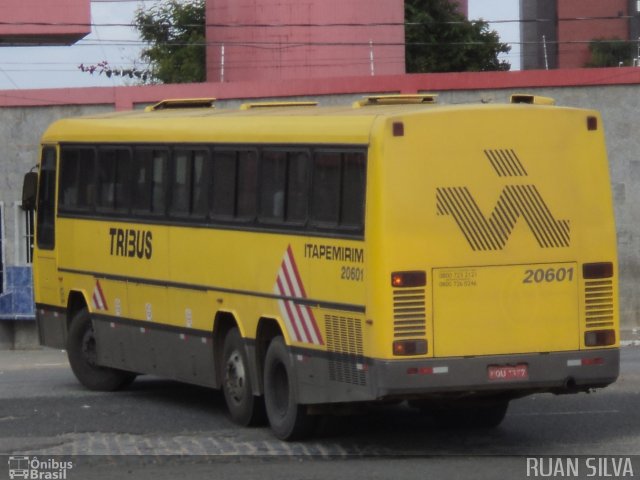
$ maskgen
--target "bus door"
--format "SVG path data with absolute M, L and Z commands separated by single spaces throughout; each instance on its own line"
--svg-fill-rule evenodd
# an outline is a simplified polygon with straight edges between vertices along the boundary
M 34 263 L 37 267 L 39 273 L 33 276 L 38 283 L 35 290 L 39 295 L 37 302 L 49 305 L 58 305 L 61 300 L 59 294 L 60 285 L 57 279 L 57 257 L 55 247 L 55 221 L 56 179 L 56 148 L 52 146 L 45 146 L 42 151 L 41 164 L 38 188 L 36 234 L 36 258 Z

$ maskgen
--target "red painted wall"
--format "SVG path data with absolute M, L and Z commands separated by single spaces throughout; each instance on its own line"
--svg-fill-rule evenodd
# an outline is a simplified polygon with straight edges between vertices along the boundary
M 373 54 L 374 75 L 404 74 L 404 6 L 401 0 L 207 0 L 207 77 L 210 82 L 229 81 L 272 80 L 299 78 L 322 78 L 340 76 L 371 76 L 371 54 Z M 222 46 L 224 46 L 224 68 L 222 68 Z
M 624 18 L 569 21 L 561 20 L 579 17 L 615 17 L 628 14 L 628 0 L 558 0 L 558 38 L 559 42 L 558 55 L 558 68 L 579 68 L 584 66 L 588 61 L 590 57 L 588 46 L 588 41 L 600 38 L 610 38 L 629 39 L 629 20 Z M 582 43 L 565 43 L 567 42 L 584 42 Z
M 90 33 L 90 0 L 1 0 L 0 5 L 0 45 L 39 44 L 68 45 L 74 43 Z
M 0 91 L 0 107 L 26 107 L 72 105 L 113 105 L 116 110 L 128 110 L 138 106 L 157 102 L 164 99 L 214 97 L 220 100 L 235 99 L 253 99 L 299 97 L 321 97 L 325 95 L 364 95 L 374 93 L 412 93 L 463 90 L 499 90 L 506 89 L 526 92 L 528 88 L 621 85 L 640 85 L 640 68 L 634 67 L 620 68 L 612 68 L 494 72 L 424 74 L 305 79 L 282 81 L 219 83 L 178 84 L 146 86 L 27 90 L 10 90 Z
M 451 0 L 458 3 L 458 11 L 464 15 L 468 18 L 468 0 Z

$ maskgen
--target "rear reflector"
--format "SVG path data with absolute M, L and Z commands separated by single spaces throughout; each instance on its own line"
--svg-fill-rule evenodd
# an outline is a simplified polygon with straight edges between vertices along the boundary
M 604 365 L 604 358 L 600 357 L 593 358 L 573 359 L 567 361 L 567 366 L 571 367 L 590 366 L 595 366 Z
M 421 375 L 442 374 L 446 374 L 449 370 L 447 366 L 442 366 L 438 367 L 412 367 L 408 368 L 406 373 L 409 375 Z
M 391 285 L 395 288 L 418 287 L 426 285 L 426 271 L 405 271 L 403 272 L 393 272 L 391 275 Z
M 601 330 L 591 331 L 585 332 L 585 344 L 587 347 L 602 346 L 608 346 L 616 344 L 616 337 L 615 330 L 608 329 L 610 330 Z
M 399 340 L 393 342 L 393 355 L 397 356 L 401 356 L 422 355 L 427 353 L 427 340 Z
M 594 279 L 609 278 L 613 277 L 613 263 L 609 262 L 600 262 L 596 263 L 591 263 L 583 264 L 583 279 Z

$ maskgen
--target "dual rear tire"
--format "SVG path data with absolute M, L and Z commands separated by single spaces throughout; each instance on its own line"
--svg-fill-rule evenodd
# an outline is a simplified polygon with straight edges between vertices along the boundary
M 294 367 L 283 337 L 277 336 L 271 342 L 266 353 L 264 369 L 264 394 L 267 417 L 274 435 L 281 440 L 300 440 L 309 436 L 315 428 L 317 417 L 308 414 L 306 406 L 297 404 L 297 395 L 295 387 Z
M 297 403 L 297 398 L 293 365 L 283 337 L 277 336 L 271 340 L 266 353 L 263 372 L 264 400 L 254 395 L 248 360 L 243 341 L 237 328 L 233 328 L 226 334 L 223 350 L 223 362 L 222 389 L 231 418 L 236 423 L 245 426 L 259 424 L 264 420 L 265 413 L 274 435 L 281 440 L 299 440 L 308 436 L 315 426 L 315 417 L 307 415 L 306 407 Z

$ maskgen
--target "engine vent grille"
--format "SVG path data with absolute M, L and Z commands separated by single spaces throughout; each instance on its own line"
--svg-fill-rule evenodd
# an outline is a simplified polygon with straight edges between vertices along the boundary
M 586 327 L 590 328 L 609 327 L 614 325 L 614 311 L 613 280 L 585 280 L 585 309 Z
M 332 381 L 364 386 L 366 382 L 366 371 L 363 352 L 362 321 L 354 318 L 330 315 L 325 315 L 327 348 L 330 353 L 329 366 L 329 376 Z
M 393 291 L 394 325 L 394 337 L 398 338 L 419 337 L 424 337 L 426 333 L 425 289 L 397 289 Z

